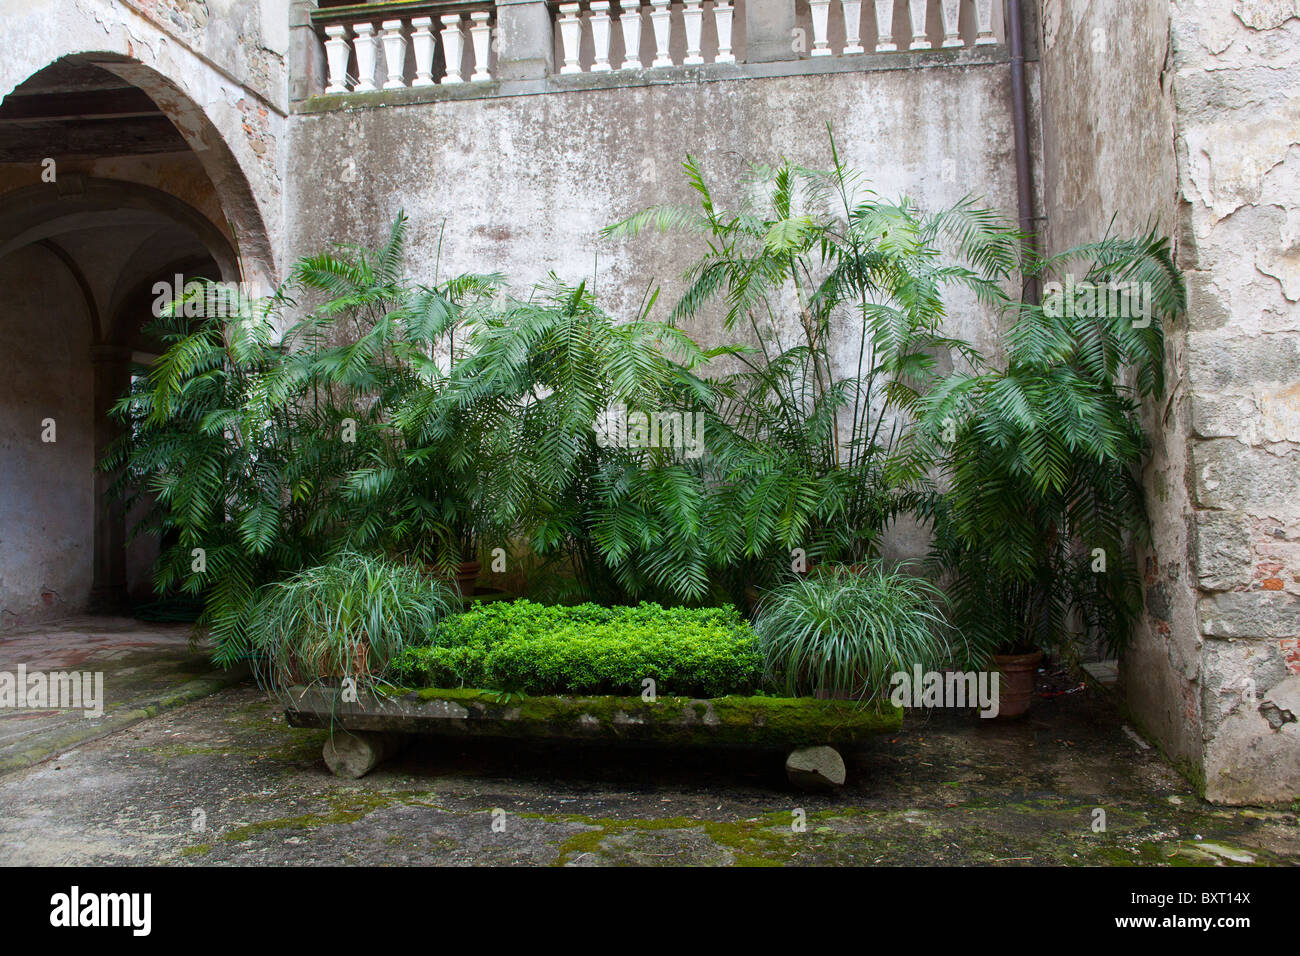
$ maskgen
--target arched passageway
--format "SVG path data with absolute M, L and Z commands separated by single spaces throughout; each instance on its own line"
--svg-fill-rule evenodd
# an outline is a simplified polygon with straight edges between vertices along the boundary
M 200 277 L 236 282 L 265 272 L 263 263 L 241 262 L 219 190 L 186 138 L 150 94 L 102 65 L 72 56 L 45 67 L 0 101 L 0 287 L 8 292 L 0 332 L 0 628 L 92 610 L 119 611 L 151 598 L 149 568 L 156 545 L 150 541 L 126 542 L 127 517 L 106 498 L 110 479 L 94 469 L 117 431 L 107 412 L 128 387 L 133 364 L 150 359 L 159 349 L 146 330 L 164 297 L 158 291 Z

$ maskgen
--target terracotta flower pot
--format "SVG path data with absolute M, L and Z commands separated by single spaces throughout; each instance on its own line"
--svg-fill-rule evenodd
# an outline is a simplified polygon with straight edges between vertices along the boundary
M 459 570 L 455 576 L 455 580 L 460 592 L 463 597 L 469 597 L 475 594 L 477 580 L 481 571 L 481 563 L 476 560 L 471 561 L 465 561 L 461 563 Z
M 1001 675 L 999 690 L 999 704 L 998 719 L 1007 719 L 1021 716 L 1029 710 L 1036 684 L 1036 673 L 1044 655 L 1040 650 L 1028 654 L 1006 655 L 994 655 L 994 663 Z
M 425 570 L 428 575 L 448 584 L 454 583 L 463 598 L 472 597 L 476 592 L 476 582 L 481 571 L 481 563 L 475 559 L 461 562 L 455 574 L 448 574 L 446 570 L 431 563 L 425 564 Z

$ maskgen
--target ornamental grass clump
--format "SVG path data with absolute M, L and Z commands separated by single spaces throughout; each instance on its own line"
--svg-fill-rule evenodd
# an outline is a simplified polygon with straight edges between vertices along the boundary
M 359 691 L 380 682 L 389 665 L 409 643 L 418 642 L 460 603 L 448 584 L 425 576 L 416 568 L 361 554 L 343 552 L 324 564 L 300 571 L 285 580 L 266 586 L 255 608 L 254 664 L 260 685 L 273 689 L 321 680 L 353 678 Z
M 808 576 L 782 584 L 764 595 L 753 625 L 768 679 L 790 696 L 809 695 L 852 698 L 866 702 L 886 695 L 892 674 L 919 666 L 929 672 L 950 664 L 954 657 L 953 635 L 942 612 L 943 593 L 932 581 L 875 564 L 861 569 L 839 566 L 816 570 Z

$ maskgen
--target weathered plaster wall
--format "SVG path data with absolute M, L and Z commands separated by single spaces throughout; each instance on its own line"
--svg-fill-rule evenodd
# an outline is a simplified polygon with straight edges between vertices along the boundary
M 698 158 L 724 206 L 738 201 L 737 181 L 750 161 L 830 165 L 826 124 L 831 122 L 843 158 L 871 178 L 871 187 L 888 198 L 908 193 L 932 209 L 973 192 L 1014 218 L 1014 178 L 1005 63 L 972 67 L 798 76 L 647 86 L 430 103 L 294 116 L 289 151 L 301 160 L 291 169 L 288 187 L 288 249 L 297 256 L 338 240 L 380 241 L 399 209 L 411 216 L 409 270 L 416 280 L 431 279 L 441 239 L 441 272 L 501 270 L 521 289 L 553 272 L 572 282 L 594 274 L 601 303 L 616 315 L 631 316 L 651 281 L 662 282 L 665 307 L 682 287 L 677 277 L 704 246 L 677 236 L 617 241 L 601 239 L 600 228 L 652 203 L 695 203 L 680 166 L 688 151 Z M 991 342 L 989 318 L 967 299 L 953 299 L 954 332 Z M 705 342 L 718 341 L 721 330 L 706 324 L 691 330 Z
M 117 433 L 106 412 L 126 388 L 133 350 L 158 347 L 139 331 L 149 307 L 140 303 L 140 289 L 149 289 L 165 265 L 205 260 L 205 245 L 183 228 L 160 220 L 94 228 L 58 235 L 57 244 L 30 244 L 0 258 L 0 276 L 15 293 L 15 303 L 0 322 L 0 583 L 0 606 L 6 609 L 1 627 L 106 605 L 125 586 L 138 599 L 146 596 L 148 577 L 141 565 L 154 549 L 148 541 L 126 547 L 123 529 L 108 517 L 106 491 L 110 481 L 94 467 Z M 43 441 L 44 421 L 55 421 L 55 442 Z
M 1169 334 L 1169 395 L 1145 415 L 1154 446 L 1147 477 L 1155 544 L 1145 558 L 1148 614 L 1121 671 L 1132 717 L 1218 802 L 1286 800 L 1300 793 L 1300 513 L 1300 187 L 1300 4 L 1290 0 L 1181 0 L 1143 5 L 1075 0 L 1047 0 L 1044 9 L 1043 76 L 1047 242 L 1053 252 L 1098 233 L 1116 213 L 1116 231 L 1129 234 L 1152 224 L 1173 235 L 1190 294 L 1187 323 Z
M 1138 235 L 1151 228 L 1174 237 L 1177 220 L 1172 75 L 1167 69 L 1170 11 L 1164 2 L 1135 4 L 1121 0 L 1046 0 L 1043 8 L 1042 73 L 1045 207 L 1043 229 L 1045 249 L 1053 254 L 1106 235 Z M 1196 777 L 1201 764 L 1199 697 L 1200 645 L 1188 557 L 1192 507 L 1186 481 L 1189 406 L 1185 392 L 1178 387 L 1184 361 L 1185 329 L 1168 329 L 1167 398 L 1145 409 L 1144 423 L 1153 445 L 1144 477 L 1152 528 L 1152 545 L 1137 555 L 1145 575 L 1146 611 L 1121 666 L 1121 677 L 1131 717 L 1163 747 L 1168 756 Z
M 1187 271 L 1190 295 L 1186 387 L 1191 409 L 1190 476 L 1194 510 L 1199 626 L 1204 639 L 1202 694 L 1205 787 L 1209 798 L 1231 803 L 1289 799 L 1300 793 L 1300 481 L 1300 169 L 1300 4 L 1292 0 L 1179 0 L 1172 5 L 1182 266 Z
M 93 575 L 93 452 L 91 340 L 92 319 L 75 291 L 75 280 L 58 259 L 43 247 L 31 246 L 0 260 L 0 287 L 10 290 L 3 320 L 0 324 L 0 355 L 5 356 L 4 386 L 0 393 L 0 558 L 0 627 L 84 610 Z M 55 419 L 55 442 L 42 442 L 43 419 Z

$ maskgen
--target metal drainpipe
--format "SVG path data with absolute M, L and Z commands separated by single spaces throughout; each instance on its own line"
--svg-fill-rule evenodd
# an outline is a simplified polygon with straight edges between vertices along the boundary
M 1020 231 L 1026 235 L 1026 251 L 1032 255 L 1037 252 L 1038 244 L 1035 226 L 1032 168 L 1030 152 L 1028 122 L 1028 109 L 1024 67 L 1024 47 L 1022 31 L 1022 0 L 1007 0 L 1007 27 L 1011 69 L 1011 82 L 1016 169 Z M 1025 281 L 1024 296 L 1026 301 L 1035 305 L 1041 300 L 1037 277 L 1030 277 Z

